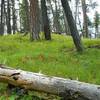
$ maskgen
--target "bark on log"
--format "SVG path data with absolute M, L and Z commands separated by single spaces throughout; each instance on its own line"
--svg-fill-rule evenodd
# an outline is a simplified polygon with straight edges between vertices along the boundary
M 19 70 L 3 66 L 4 65 L 0 65 L 0 82 L 4 82 L 12 85 L 21 87 L 27 89 L 39 91 L 43 91 L 44 92 L 53 94 L 58 95 L 65 97 L 65 100 L 100 100 L 100 85 L 97 85 L 86 83 L 81 82 L 73 80 L 61 78 L 55 77 L 49 77 L 42 74 L 29 72 L 27 71 Z

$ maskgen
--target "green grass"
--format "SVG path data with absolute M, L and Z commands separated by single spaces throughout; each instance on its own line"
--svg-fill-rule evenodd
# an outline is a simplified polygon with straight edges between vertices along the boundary
M 64 77 L 65 78 L 77 79 L 81 81 L 98 84 L 100 84 L 100 49 L 94 48 L 86 48 L 91 45 L 95 45 L 99 44 L 100 46 L 100 39 L 94 39 L 92 40 L 88 39 L 84 39 L 83 42 L 85 47 L 85 51 L 83 53 L 79 53 L 75 51 L 75 48 L 72 40 L 71 37 L 63 36 L 59 35 L 55 35 L 51 36 L 53 37 L 52 41 L 46 41 L 42 40 L 38 41 L 30 42 L 28 37 L 21 37 L 20 35 L 17 35 L 13 36 L 6 36 L 0 37 L 0 62 L 1 64 L 5 64 L 12 67 L 34 72 L 40 72 L 47 75 L 52 76 Z

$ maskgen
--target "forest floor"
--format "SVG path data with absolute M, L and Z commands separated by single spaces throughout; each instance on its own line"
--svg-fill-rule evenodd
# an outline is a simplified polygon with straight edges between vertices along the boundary
M 30 42 L 28 36 L 24 37 L 23 37 L 19 35 L 15 35 L 13 36 L 0 36 L 0 64 L 5 64 L 5 65 L 24 70 L 40 73 L 48 75 L 53 76 L 68 78 L 77 80 L 96 84 L 100 84 L 100 39 L 82 39 L 85 49 L 86 50 L 82 53 L 80 53 L 76 52 L 73 42 L 71 38 L 71 37 L 59 35 L 52 35 L 53 40 L 49 41 L 42 40 L 38 41 Z M 6 85 L 4 85 L 0 84 L 0 100 L 15 100 L 16 94 L 10 95 L 8 95 L 6 89 Z M 26 99 L 27 98 L 27 94 L 25 98 L 25 99 L 20 99 L 23 100 L 33 100 L 28 95 L 28 99 Z M 52 100 L 57 100 L 55 99 L 49 99 Z M 5 99 L 5 98 L 9 98 L 10 99 Z

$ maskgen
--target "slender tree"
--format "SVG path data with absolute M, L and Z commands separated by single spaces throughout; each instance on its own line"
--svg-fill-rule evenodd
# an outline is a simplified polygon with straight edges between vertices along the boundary
M 83 35 L 88 38 L 88 22 L 87 11 L 86 0 L 81 0 L 82 4 L 83 16 Z
M 4 11 L 5 7 L 4 8 L 5 4 L 4 5 L 5 1 L 3 0 L 1 0 L 1 12 L 0 25 L 0 35 L 3 35 L 4 33 L 4 22 L 5 18 L 4 20 L 4 15 L 5 11 L 4 13 L 5 9 Z
M 12 6 L 12 25 L 13 23 L 12 28 L 13 33 L 14 35 L 16 31 L 16 27 L 17 21 L 16 23 L 17 19 L 16 16 L 15 12 L 16 14 L 15 4 L 15 0 L 11 0 Z
M 11 13 L 10 4 L 10 0 L 7 0 L 7 33 L 10 34 L 11 34 Z
M 99 32 L 99 25 L 100 17 L 99 19 L 99 14 L 96 10 L 95 14 L 95 18 L 94 22 L 95 28 L 95 36 L 96 38 L 96 34 L 100 33 Z
M 77 24 L 77 20 L 78 12 L 78 8 L 79 0 L 75 0 L 75 21 Z
M 61 5 L 61 1 L 56 0 L 52 0 L 51 2 L 51 0 L 47 0 L 47 3 L 48 11 L 50 15 L 49 19 L 50 17 L 50 20 L 51 24 L 50 22 L 51 28 L 51 30 L 56 33 L 59 34 L 63 34 L 61 33 L 66 32 L 66 34 L 71 33 L 68 31 L 68 27 L 66 30 L 65 28 L 65 24 L 67 27 L 68 23 L 67 25 L 67 20 L 66 20 L 64 12 Z
M 76 25 L 76 24 L 73 17 L 69 4 L 67 0 L 61 0 L 62 5 L 65 12 L 65 13 L 68 23 L 71 33 L 74 43 L 77 49 L 77 51 L 80 51 L 78 52 L 83 51 L 83 46 L 81 42 L 81 39 L 80 39 Z
M 29 33 L 27 32 L 30 32 L 30 19 L 29 8 L 29 4 L 28 0 L 22 0 L 22 3 L 20 7 L 20 14 L 21 22 L 21 26 L 24 33 L 25 31 L 25 35 Z
M 39 35 L 40 31 L 40 26 L 39 13 L 39 5 L 38 0 L 30 0 L 30 18 L 31 16 L 30 20 L 31 26 L 30 24 L 31 28 L 31 40 L 39 40 L 40 39 Z
M 51 40 L 50 28 L 49 21 L 47 13 L 46 1 L 45 0 L 41 0 L 41 6 L 42 14 L 43 28 L 45 36 L 46 41 L 47 40 Z
M 58 5 L 59 1 L 55 0 L 54 1 L 55 7 L 54 20 L 54 24 L 56 28 L 56 32 L 61 33 L 61 29 L 60 20 L 60 13 L 58 12 L 62 11 L 58 9 Z
M 63 15 L 64 21 L 65 31 L 66 35 L 70 35 L 70 31 L 67 19 L 64 11 L 63 10 Z

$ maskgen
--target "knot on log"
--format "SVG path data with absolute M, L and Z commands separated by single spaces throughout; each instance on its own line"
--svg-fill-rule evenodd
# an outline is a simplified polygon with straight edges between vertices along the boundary
M 62 92 L 58 95 L 63 98 L 60 99 L 62 100 L 89 100 L 91 99 L 84 97 L 79 91 L 67 90 L 69 89 L 65 90 L 65 92 Z
M 20 73 L 15 73 L 10 76 L 16 81 L 17 80 L 18 80 L 19 77 L 17 76 L 21 74 Z

